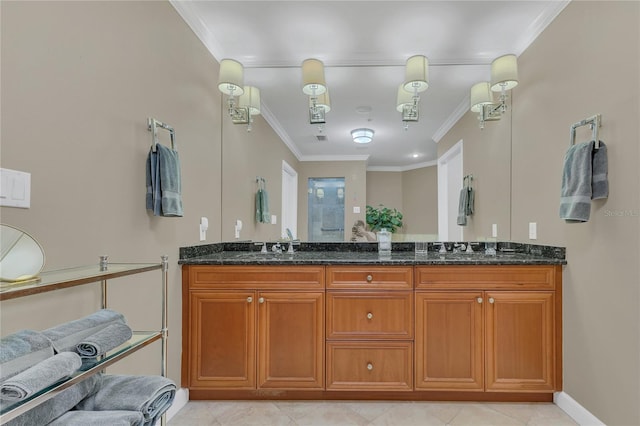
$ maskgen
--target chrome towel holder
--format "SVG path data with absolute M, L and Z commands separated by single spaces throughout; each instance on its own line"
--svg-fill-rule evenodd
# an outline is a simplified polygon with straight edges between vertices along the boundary
M 177 150 L 177 145 L 175 139 L 175 133 L 174 128 L 167 124 L 153 118 L 148 118 L 148 130 L 152 132 L 152 141 L 151 148 L 154 153 L 157 149 L 156 146 L 158 142 L 157 129 L 159 128 L 167 130 L 170 133 L 171 147 L 173 150 Z
M 601 114 L 597 114 L 574 124 L 570 128 L 570 146 L 575 145 L 576 132 L 576 128 L 587 125 L 590 125 L 593 133 L 593 139 L 595 142 L 595 149 L 599 149 L 600 143 L 598 135 L 601 124 Z

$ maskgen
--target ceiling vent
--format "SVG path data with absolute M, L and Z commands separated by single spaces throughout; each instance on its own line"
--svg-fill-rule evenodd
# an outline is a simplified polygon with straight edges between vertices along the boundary
M 321 142 L 322 141 L 326 141 L 328 136 L 324 135 L 318 134 L 320 135 L 315 135 L 315 136 L 317 140 L 317 141 Z

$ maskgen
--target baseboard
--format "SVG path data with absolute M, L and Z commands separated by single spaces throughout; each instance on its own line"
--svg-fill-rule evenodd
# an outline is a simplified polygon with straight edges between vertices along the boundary
M 554 403 L 571 417 L 576 422 L 581 426 L 604 426 L 606 425 L 586 409 L 565 392 L 556 392 L 554 395 Z
M 174 416 L 178 413 L 178 411 L 184 407 L 188 403 L 189 399 L 189 390 L 186 388 L 181 388 L 176 391 L 174 400 L 170 408 L 167 410 L 166 415 L 167 422 Z

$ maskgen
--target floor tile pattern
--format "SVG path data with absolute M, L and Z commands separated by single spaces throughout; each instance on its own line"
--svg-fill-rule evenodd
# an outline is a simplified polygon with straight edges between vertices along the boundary
M 191 401 L 169 421 L 168 426 L 445 426 L 573 426 L 577 425 L 568 415 L 552 403 L 489 403 L 457 402 L 396 402 L 374 401 Z

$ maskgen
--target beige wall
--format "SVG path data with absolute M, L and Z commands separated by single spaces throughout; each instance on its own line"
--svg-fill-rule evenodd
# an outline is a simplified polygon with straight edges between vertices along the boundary
M 372 171 L 367 172 L 367 204 L 376 207 L 380 204 L 390 208 L 396 208 L 403 213 L 403 227 L 398 230 L 398 234 L 408 234 L 407 238 L 411 239 L 410 235 L 423 234 L 438 234 L 438 224 L 437 167 L 424 167 L 416 169 L 400 172 Z
M 209 218 L 208 242 L 220 240 L 220 163 L 220 95 L 215 86 L 218 64 L 168 2 L 0 2 L 1 9 L 2 167 L 31 172 L 31 209 L 1 208 L 2 222 L 26 229 L 44 245 L 47 270 L 96 263 L 104 253 L 114 262 L 159 262 L 161 254 L 169 255 L 169 376 L 179 382 L 181 349 L 181 276 L 178 264 L 178 247 L 198 244 L 198 225 L 201 215 Z M 175 127 L 182 168 L 184 218 L 153 217 L 145 209 L 145 161 L 152 139 L 146 121 L 150 115 Z M 0 334 L 4 335 L 22 328 L 43 329 L 90 313 L 99 308 L 98 284 L 2 302 Z M 110 306 L 125 313 L 133 328 L 148 329 L 160 326 L 160 272 L 150 272 L 131 278 L 118 279 L 111 284 Z M 118 368 L 141 373 L 157 373 L 160 369 L 160 347 L 157 343 L 132 355 Z
M 527 241 L 529 221 L 538 223 L 538 243 L 567 246 L 568 263 L 564 275 L 564 363 L 565 391 L 608 425 L 640 425 L 640 277 L 640 199 L 639 150 L 640 2 L 598 2 L 572 2 L 519 59 L 520 85 L 514 89 L 513 128 L 513 165 L 512 236 L 514 240 Z M 593 202 L 590 221 L 580 224 L 567 224 L 559 218 L 558 211 L 563 157 L 569 143 L 569 125 L 598 113 L 602 114 L 600 137 L 608 146 L 610 192 L 607 200 Z M 581 141 L 590 139 L 590 131 L 587 126 L 578 134 Z
M 351 238 L 351 228 L 356 220 L 365 220 L 365 207 L 367 202 L 366 175 L 366 161 L 350 161 L 316 162 L 299 162 L 298 179 L 298 237 L 303 241 L 308 240 L 307 220 L 308 216 L 308 199 L 307 190 L 309 178 L 318 177 L 345 177 L 345 196 L 344 200 L 345 216 L 345 242 Z M 360 214 L 353 213 L 353 207 L 360 206 Z
M 289 165 L 298 171 L 300 167 L 296 158 L 262 117 L 256 115 L 251 132 L 247 132 L 247 125 L 233 125 L 228 117 L 224 116 L 222 122 L 222 179 L 223 183 L 222 194 L 222 240 L 231 241 L 235 239 L 234 228 L 237 218 L 243 222 L 243 228 L 239 235 L 241 240 L 251 239 L 257 241 L 274 241 L 281 237 L 282 201 L 282 160 L 286 161 Z M 257 223 L 255 219 L 255 194 L 257 190 L 257 176 L 263 177 L 266 181 L 270 214 L 278 217 L 275 224 Z M 298 218 L 298 226 L 306 228 Z

